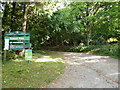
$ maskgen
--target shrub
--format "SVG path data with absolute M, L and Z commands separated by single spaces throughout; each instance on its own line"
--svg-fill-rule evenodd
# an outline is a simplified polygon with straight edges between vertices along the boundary
M 18 56 L 16 56 L 16 52 L 12 50 L 7 50 L 6 53 L 6 60 L 9 60 L 14 59 Z
M 116 58 L 120 58 L 120 53 L 119 55 L 120 51 L 120 47 L 117 47 L 120 45 L 116 44 L 111 44 L 113 45 L 109 44 L 105 44 L 107 45 L 95 45 L 85 46 L 81 47 L 83 46 L 77 46 L 70 49 L 70 51 L 79 52 L 89 53 L 94 54 L 102 55 L 115 57 Z
M 70 48 L 70 51 L 79 52 L 83 51 L 86 47 L 85 47 L 84 43 L 80 43 L 79 46 L 77 46 Z

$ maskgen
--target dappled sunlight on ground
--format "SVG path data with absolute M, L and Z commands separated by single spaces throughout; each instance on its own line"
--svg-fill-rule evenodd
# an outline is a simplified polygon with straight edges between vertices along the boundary
M 105 76 L 108 76 L 119 75 L 120 73 L 113 73 L 111 74 Z
M 50 56 L 42 56 L 45 58 L 50 58 Z
M 68 52 L 70 53 L 64 53 L 64 55 L 68 55 L 68 56 L 72 55 L 76 55 L 76 53 L 72 53 Z M 78 53 L 80 55 L 83 53 Z
M 12 60 L 15 62 L 22 62 L 27 60 L 21 59 L 22 60 L 18 59 Z
M 34 59 L 34 58 L 31 60 L 29 61 L 36 62 L 50 62 L 48 61 L 56 62 L 62 60 L 61 58 L 54 58 L 54 59 L 49 56 L 44 56 L 41 58 Z M 16 59 L 12 61 L 17 62 L 23 62 L 27 60 L 22 59 L 24 60 Z
M 50 61 L 55 62 L 59 60 L 63 60 L 60 58 L 54 58 L 56 59 L 48 58 L 39 58 L 33 61 L 38 62 L 49 62 Z
M 50 55 L 38 55 L 40 54 L 37 55 L 36 53 L 35 57 L 33 54 L 32 60 L 29 61 L 36 62 L 51 62 L 49 61 L 54 62 L 60 61 L 61 62 L 62 62 L 62 58 L 49 56 Z M 24 59 L 26 58 L 19 58 L 12 61 L 17 62 L 23 62 L 28 61 Z
M 69 55 L 70 55 L 71 59 L 74 59 L 70 61 L 70 60 L 66 62 L 71 65 L 72 64 L 77 64 L 78 65 L 88 63 L 93 63 L 104 62 L 108 61 L 106 59 L 109 57 L 105 56 L 92 56 L 94 55 L 90 56 L 92 55 L 82 54 L 78 54 L 74 55 L 74 53 L 70 53 L 70 54 L 64 54 L 65 58 L 64 57 L 65 60 L 69 59 Z M 85 56 L 86 55 L 88 56 Z M 83 56 L 85 57 L 82 57 Z
M 87 59 L 96 59 L 105 58 L 109 58 L 106 56 L 102 57 L 104 56 L 85 56 L 87 57 L 82 57 L 80 58 L 84 60 Z
M 106 60 L 101 60 L 103 61 L 97 60 L 91 60 L 91 61 L 79 62 L 77 62 L 67 61 L 68 64 L 73 65 L 80 65 L 89 63 L 93 63 L 102 62 L 106 62 Z
M 87 63 L 93 63 L 102 62 L 106 62 L 106 60 L 91 60 L 89 61 L 84 61 Z

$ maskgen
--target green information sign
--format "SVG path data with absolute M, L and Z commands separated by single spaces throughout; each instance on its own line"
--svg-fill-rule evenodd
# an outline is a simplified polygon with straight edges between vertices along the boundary
M 4 49 L 6 50 L 11 49 L 12 50 L 16 50 L 29 49 L 30 47 L 30 34 L 25 32 L 19 31 L 12 31 L 14 32 L 6 33 L 5 32 L 5 37 L 4 38 L 5 44 Z
M 5 37 L 5 39 L 14 40 L 30 40 L 30 37 L 28 36 L 24 37 L 26 36 L 22 37 Z
M 26 49 L 25 52 L 25 60 L 32 60 L 32 49 Z

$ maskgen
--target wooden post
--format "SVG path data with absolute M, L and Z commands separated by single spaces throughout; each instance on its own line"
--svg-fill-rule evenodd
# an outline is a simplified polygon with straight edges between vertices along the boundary
M 4 58 L 3 62 L 6 61 L 6 50 L 4 50 Z

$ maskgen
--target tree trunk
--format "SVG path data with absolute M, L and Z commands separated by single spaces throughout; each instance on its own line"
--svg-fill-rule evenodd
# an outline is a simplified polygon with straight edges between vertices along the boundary
M 10 28 L 11 26 L 11 31 L 15 30 L 14 25 L 13 24 L 15 23 L 14 19 L 15 21 L 15 16 L 14 18 L 15 14 L 16 8 L 15 10 L 16 6 L 16 2 L 13 2 L 12 4 L 13 8 L 12 6 L 11 18 L 11 24 Z
M 27 22 L 27 16 L 28 8 L 28 4 L 25 3 L 24 5 L 23 18 L 22 31 L 25 32 L 26 32 Z M 25 49 L 24 49 L 20 52 L 20 56 L 24 56 Z
M 90 45 L 91 35 L 91 31 L 90 28 L 87 36 L 87 45 L 89 46 Z
M 23 18 L 22 31 L 25 32 L 26 32 L 27 22 L 27 16 L 28 8 L 28 4 L 24 4 L 24 9 L 23 14 Z

